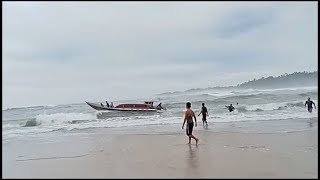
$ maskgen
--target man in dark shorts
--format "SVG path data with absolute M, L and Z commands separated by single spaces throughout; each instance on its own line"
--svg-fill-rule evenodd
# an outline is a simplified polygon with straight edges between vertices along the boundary
M 308 106 L 308 112 L 311 113 L 312 113 L 313 106 L 311 105 L 313 104 L 316 110 L 316 106 L 314 102 L 310 100 L 310 96 L 307 101 L 305 103 L 305 107 Z
M 202 103 L 202 107 L 201 111 L 198 115 L 199 117 L 201 113 L 202 115 L 203 127 L 205 122 L 207 127 L 208 126 L 206 116 L 209 116 L 207 109 L 205 106 L 205 103 Z
M 185 104 L 187 109 L 185 113 L 184 121 L 183 122 L 182 129 L 184 129 L 184 125 L 187 121 L 186 129 L 186 133 L 189 139 L 189 143 L 187 144 L 191 144 L 191 138 L 195 139 L 196 140 L 196 144 L 198 144 L 199 139 L 195 137 L 192 133 L 194 124 L 193 121 L 193 117 L 195 121 L 195 127 L 197 127 L 197 122 L 196 117 L 194 113 L 191 109 L 191 103 L 189 102 Z

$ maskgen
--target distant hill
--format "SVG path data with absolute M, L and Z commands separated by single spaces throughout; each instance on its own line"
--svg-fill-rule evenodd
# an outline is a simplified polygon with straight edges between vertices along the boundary
M 266 89 L 283 88 L 298 87 L 302 87 L 317 86 L 318 84 L 318 71 L 311 72 L 307 72 L 305 71 L 303 72 L 296 72 L 289 74 L 286 73 L 282 75 L 275 77 L 271 76 L 264 78 L 266 77 L 262 77 L 259 79 L 255 79 L 239 84 L 235 86 L 228 86 L 222 87 L 220 86 L 204 88 L 195 88 L 184 91 L 185 92 L 189 92 L 201 90 L 214 89 L 219 89 L 242 88 Z M 160 94 L 158 95 L 172 95 L 181 93 L 183 92 L 176 91 L 174 92 L 168 92 Z
M 257 88 L 255 89 L 264 88 L 277 88 L 294 87 L 315 86 L 317 86 L 318 82 L 318 71 L 313 71 L 315 72 L 295 72 L 291 74 L 286 73 L 280 76 L 276 77 L 271 76 L 267 77 L 263 77 L 259 79 L 254 79 L 250 81 L 242 83 L 243 84 L 238 84 L 237 87 L 244 88 Z

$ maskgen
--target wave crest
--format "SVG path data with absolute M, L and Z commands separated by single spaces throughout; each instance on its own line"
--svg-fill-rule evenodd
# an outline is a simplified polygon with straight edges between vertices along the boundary
M 40 122 L 36 120 L 38 119 L 35 118 L 31 119 L 27 120 L 27 121 L 23 127 L 32 127 L 41 125 L 41 122 Z

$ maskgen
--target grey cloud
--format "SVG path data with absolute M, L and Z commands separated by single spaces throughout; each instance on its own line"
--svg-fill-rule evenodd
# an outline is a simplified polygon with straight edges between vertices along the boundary
M 185 90 L 191 88 L 234 84 L 251 79 L 253 74 L 262 75 L 275 73 L 310 70 L 317 65 L 317 3 L 286 3 L 268 2 L 256 3 L 218 2 L 66 2 L 28 2 L 5 2 L 3 10 L 3 72 L 4 102 L 5 106 L 83 102 L 84 99 L 90 100 L 128 98 L 148 96 L 165 91 Z M 234 28 L 236 33 L 247 20 L 260 24 L 259 26 L 244 27 L 247 33 L 241 33 L 231 38 L 219 38 L 219 34 L 215 30 L 221 26 L 221 31 L 231 32 L 224 29 Z M 240 23 L 228 26 L 229 20 L 249 9 L 249 13 L 242 17 Z M 256 19 L 253 15 L 259 15 Z

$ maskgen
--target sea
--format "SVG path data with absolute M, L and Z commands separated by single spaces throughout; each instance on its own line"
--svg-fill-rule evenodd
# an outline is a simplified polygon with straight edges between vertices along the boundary
M 62 137 L 67 135 L 92 134 L 101 130 L 112 133 L 144 133 L 148 134 L 183 133 L 181 129 L 185 108 L 186 102 L 191 102 L 193 111 L 198 114 L 201 108 L 201 104 L 204 103 L 208 110 L 209 115 L 207 119 L 209 125 L 206 130 L 217 132 L 268 133 L 287 133 L 299 131 L 304 131 L 317 128 L 318 124 L 318 109 L 314 109 L 313 113 L 308 112 L 304 104 L 308 97 L 312 99 L 318 107 L 318 87 L 298 87 L 296 88 L 266 89 L 239 89 L 235 88 L 225 89 L 209 89 L 197 90 L 175 93 L 166 93 L 159 95 L 155 95 L 146 99 L 127 100 L 130 102 L 142 102 L 145 100 L 155 99 L 155 104 L 162 102 L 162 105 L 168 109 L 163 112 L 102 112 L 94 110 L 83 101 L 83 103 L 55 105 L 48 105 L 28 107 L 11 108 L 3 110 L 2 127 L 3 142 L 8 142 L 18 140 L 28 140 L 38 137 Z M 232 103 L 236 110 L 230 113 L 225 106 Z M 202 125 L 201 115 L 197 118 L 199 130 L 203 130 Z M 115 106 L 119 102 L 113 102 Z M 105 100 L 101 100 L 105 105 Z

